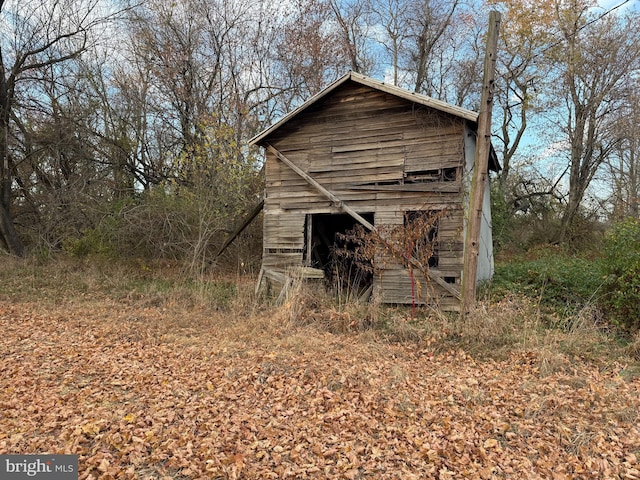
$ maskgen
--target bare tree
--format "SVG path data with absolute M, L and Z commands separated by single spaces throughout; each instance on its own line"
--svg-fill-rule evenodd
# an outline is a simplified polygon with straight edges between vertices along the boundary
M 459 19 L 455 24 L 448 37 L 451 46 L 450 53 L 442 56 L 443 62 L 449 55 L 453 57 L 453 64 L 447 72 L 449 78 L 440 82 L 443 86 L 443 90 L 446 94 L 446 101 L 469 109 L 478 110 L 480 101 L 481 86 L 483 74 L 483 60 L 486 46 L 485 37 L 487 29 L 486 19 L 489 17 L 488 13 L 480 18 L 477 14 L 471 14 L 467 12 L 460 15 Z
M 409 15 L 411 0 L 382 0 L 372 4 L 373 20 L 381 25 L 384 33 L 384 38 L 379 39 L 389 58 L 393 74 L 393 85 L 400 85 L 402 65 L 401 59 L 409 38 Z
M 431 94 L 430 82 L 431 78 L 434 56 L 440 43 L 443 39 L 446 32 L 454 22 L 454 16 L 460 4 L 459 0 L 446 1 L 442 0 L 422 0 L 412 4 L 409 23 L 413 45 L 410 49 L 411 57 L 410 69 L 415 73 L 414 91 L 422 93 Z
M 286 97 L 284 101 L 289 100 L 287 110 L 292 109 L 294 101 L 298 103 L 318 92 L 329 83 L 342 75 L 349 66 L 353 67 L 353 59 L 348 49 L 343 46 L 343 34 L 339 28 L 325 28 L 327 19 L 334 15 L 334 11 L 328 2 L 312 0 L 308 2 L 300 2 L 284 16 L 284 21 L 277 43 L 277 54 L 276 61 L 280 69 L 280 76 L 288 81 L 288 93 L 282 92 Z
M 375 61 L 374 56 L 368 47 L 369 40 L 371 20 L 370 21 L 371 10 L 368 0 L 328 0 L 334 14 L 334 18 L 337 23 L 337 28 L 339 32 L 340 44 L 345 50 L 350 63 L 350 69 L 356 72 L 364 74 L 371 74 L 375 66 Z
M 496 117 L 500 122 L 497 138 L 496 147 L 501 154 L 502 171 L 499 178 L 501 185 L 507 183 L 513 159 L 520 150 L 521 143 L 528 129 L 531 116 L 542 111 L 544 103 L 544 93 L 547 89 L 550 68 L 548 62 L 544 61 L 543 54 L 556 40 L 552 33 L 554 28 L 554 10 L 552 2 L 540 2 L 535 9 L 529 8 L 529 0 L 492 0 L 492 7 L 503 9 L 504 21 L 499 45 L 498 62 L 498 79 L 497 86 L 499 92 L 496 96 Z
M 206 136 L 203 127 L 214 121 L 221 126 L 232 125 L 240 136 L 237 141 L 247 137 L 246 128 L 255 129 L 255 124 L 251 116 L 264 112 L 259 106 L 283 92 L 270 75 L 265 62 L 275 55 L 269 49 L 277 49 L 277 40 L 263 4 L 247 0 L 225 1 L 186 0 L 178 3 L 167 0 L 148 1 L 132 15 L 129 27 L 132 33 L 131 60 L 133 67 L 129 74 L 139 79 L 144 76 L 147 125 L 147 139 L 159 142 L 156 154 L 165 158 L 164 165 L 171 165 L 173 161 L 202 147 Z
M 437 0 L 427 0 L 418 2 L 405 0 L 379 0 L 370 4 L 373 37 L 380 46 L 379 64 L 391 73 L 393 83 L 436 98 L 470 108 L 476 106 L 479 97 L 474 90 L 478 91 L 482 75 L 482 35 L 486 30 L 486 24 L 478 22 L 476 14 L 465 8 L 460 1 L 448 2 Z
M 42 2 L 38 0 L 0 0 L 0 18 L 3 33 L 0 40 L 0 238 L 11 254 L 22 257 L 25 253 L 24 243 L 15 227 L 12 211 L 12 204 L 18 186 L 14 180 L 16 166 L 11 146 L 14 140 L 16 110 L 30 100 L 37 102 L 30 90 L 22 87 L 27 83 L 31 85 L 43 79 L 38 75 L 43 71 L 50 70 L 79 57 L 89 45 L 91 30 L 105 21 L 98 16 L 98 0 L 60 0 L 52 2 Z
M 624 97 L 624 88 L 629 77 L 640 68 L 640 32 L 637 28 L 638 17 L 620 18 L 612 15 L 593 20 L 588 4 L 575 0 L 568 3 L 556 2 L 556 18 L 564 41 L 555 57 L 560 73 L 559 94 L 566 112 L 565 123 L 562 127 L 568 142 L 568 160 L 569 188 L 566 207 L 563 213 L 559 241 L 570 241 L 572 224 L 577 216 L 586 191 L 601 166 L 621 144 L 622 137 L 615 126 Z
M 640 218 L 640 135 L 638 131 L 638 124 L 640 124 L 640 95 L 634 90 L 638 87 L 631 84 L 627 90 L 627 96 L 624 107 L 620 110 L 620 116 L 616 123 L 616 128 L 622 139 L 606 163 L 605 167 L 606 173 L 612 192 L 610 201 L 612 205 L 612 217 L 619 220 L 627 217 Z

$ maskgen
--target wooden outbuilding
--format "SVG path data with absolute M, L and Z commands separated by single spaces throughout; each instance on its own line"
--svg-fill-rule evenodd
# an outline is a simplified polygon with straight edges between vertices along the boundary
M 259 285 L 266 278 L 283 282 L 291 275 L 315 277 L 331 277 L 331 248 L 337 237 L 360 223 L 369 229 L 401 227 L 421 212 L 443 213 L 425 235 L 436 249 L 430 262 L 419 275 L 403 261 L 388 259 L 368 280 L 373 291 L 385 303 L 434 303 L 444 310 L 459 310 L 467 205 L 476 143 L 477 113 L 390 85 L 351 71 L 252 139 L 249 144 L 265 147 L 265 174 L 263 257 Z M 478 268 L 478 280 L 489 279 L 493 272 L 493 254 L 489 195 L 486 191 Z M 497 171 L 499 166 L 493 152 L 490 159 L 490 169 Z

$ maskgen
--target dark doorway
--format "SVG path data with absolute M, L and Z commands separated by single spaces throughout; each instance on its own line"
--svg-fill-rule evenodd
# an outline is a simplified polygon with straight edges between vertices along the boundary
M 352 293 L 363 292 L 371 286 L 373 281 L 373 274 L 371 265 L 364 265 L 356 260 L 354 255 L 344 254 L 345 251 L 353 251 L 356 245 L 351 239 L 352 233 L 359 222 L 347 214 L 309 214 L 305 223 L 305 233 L 306 243 L 304 251 L 304 258 L 306 265 L 322 269 L 330 286 L 340 290 L 347 288 Z M 362 217 L 370 223 L 374 223 L 374 213 L 360 213 Z

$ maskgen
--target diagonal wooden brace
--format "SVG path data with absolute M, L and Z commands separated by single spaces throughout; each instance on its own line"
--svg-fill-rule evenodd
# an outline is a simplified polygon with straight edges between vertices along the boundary
M 350 215 L 369 230 L 375 230 L 374 226 L 360 215 L 348 206 L 338 197 L 335 194 L 328 190 L 296 165 L 283 154 L 271 145 L 267 144 L 266 146 L 267 150 L 274 154 L 280 160 L 311 185 L 335 204 L 336 206 Z

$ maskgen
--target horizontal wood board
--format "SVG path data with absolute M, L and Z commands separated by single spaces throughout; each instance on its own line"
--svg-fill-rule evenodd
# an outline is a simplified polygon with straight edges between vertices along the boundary
M 384 303 L 403 304 L 431 305 L 436 306 L 446 311 L 459 311 L 459 301 L 447 293 L 444 289 L 433 282 L 426 280 L 424 276 L 418 272 L 414 272 L 413 281 L 416 289 L 412 289 L 412 280 L 407 269 L 389 269 L 374 277 L 374 286 L 376 291 Z M 415 295 L 412 295 L 412 291 L 415 291 Z
M 437 210 L 445 208 L 457 212 L 441 222 L 439 238 L 445 247 L 439 255 L 441 274 L 458 279 L 462 268 L 462 180 L 404 183 L 408 174 L 447 168 L 461 168 L 464 164 L 464 120 L 408 101 L 366 86 L 348 82 L 301 113 L 264 139 L 319 183 L 357 212 L 376 212 L 376 226 L 402 221 L 403 212 L 409 210 Z M 304 245 L 304 215 L 310 213 L 339 213 L 340 209 L 270 152 L 266 160 L 266 181 L 264 227 L 264 266 L 282 269 L 302 263 L 302 253 L 291 249 L 302 249 Z M 378 284 L 385 301 L 392 303 L 405 303 L 412 289 L 406 268 L 398 267 L 382 273 Z M 447 297 L 446 290 L 436 287 L 434 298 Z

